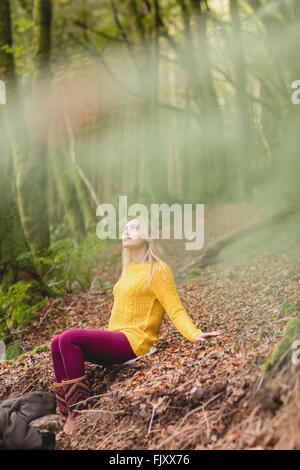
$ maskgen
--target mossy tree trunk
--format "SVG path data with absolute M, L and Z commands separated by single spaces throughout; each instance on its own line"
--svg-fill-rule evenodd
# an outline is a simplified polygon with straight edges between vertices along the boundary
M 25 252 L 29 252 L 29 247 L 25 237 L 15 196 L 14 189 L 10 183 L 7 170 L 9 151 L 7 145 L 1 145 L 0 166 L 0 282 L 1 290 L 7 291 L 10 286 L 19 280 L 24 279 L 38 278 L 32 259 L 29 258 L 25 261 L 21 262 L 17 261 L 18 256 Z M 2 46 L 7 45 L 12 46 L 12 38 L 10 16 L 10 4 L 8 0 L 4 0 L 0 2 L 0 76 L 10 87 L 6 87 L 8 104 L 13 94 L 18 92 L 13 56 L 5 51 Z M 7 104 L 1 110 L 2 112 L 0 116 L 1 139 L 3 143 L 7 141 L 4 125 Z
M 298 363 L 300 355 L 296 350 L 300 351 L 300 313 L 296 313 L 298 314 L 290 320 L 287 324 L 284 331 L 282 338 L 278 344 L 274 348 L 272 353 L 266 362 L 262 365 L 262 371 L 265 373 L 270 372 L 274 372 L 278 371 L 285 365 L 290 361 L 291 365 Z
M 36 147 L 31 141 L 20 97 L 15 69 L 13 54 L 7 52 L 3 46 L 13 46 L 11 25 L 10 4 L 8 0 L 0 1 L 0 76 L 6 82 L 7 100 L 4 110 L 4 119 L 13 159 L 16 182 L 17 195 L 21 218 L 26 238 L 33 252 L 42 253 L 49 247 L 49 231 L 47 201 L 47 176 L 45 155 L 43 151 L 44 143 Z M 40 144 L 44 136 L 40 137 Z
M 24 234 L 18 207 L 15 197 L 14 191 L 11 185 L 6 166 L 7 160 L 3 154 L 5 147 L 2 147 L 0 159 L 0 291 L 6 292 L 11 285 L 18 281 L 40 280 L 33 262 L 29 247 Z M 21 261 L 17 258 L 24 253 L 30 253 L 27 257 Z M 0 126 L 2 129 L 2 139 L 3 137 L 3 125 L 2 116 L 0 116 Z
M 35 76 L 36 79 L 44 75 L 48 76 L 49 68 L 51 45 L 51 30 L 52 8 L 52 4 L 51 0 L 34 0 L 34 52 Z
M 49 224 L 48 190 L 47 152 L 48 148 L 47 142 L 48 138 L 49 116 L 50 113 L 49 100 L 51 96 L 50 89 L 50 69 L 51 35 L 52 5 L 51 0 L 34 0 L 33 5 L 33 17 L 34 29 L 33 46 L 34 44 L 33 56 L 34 72 L 32 86 L 32 106 L 33 118 L 31 122 L 31 135 L 30 154 L 29 159 L 31 163 L 31 169 L 35 168 L 35 182 L 42 188 L 33 206 L 33 201 L 31 198 L 31 205 L 32 209 L 29 207 L 26 217 L 28 221 L 26 225 L 26 231 L 28 238 L 33 250 L 41 252 L 46 251 L 50 243 Z M 38 217 L 38 221 L 34 220 Z

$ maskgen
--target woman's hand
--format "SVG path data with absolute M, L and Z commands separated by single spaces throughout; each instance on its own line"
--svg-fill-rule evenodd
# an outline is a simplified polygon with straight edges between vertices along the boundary
M 195 343 L 197 341 L 205 341 L 205 338 L 208 337 L 213 336 L 217 336 L 221 334 L 221 332 L 220 330 L 216 330 L 218 331 L 209 332 L 196 335 L 196 337 L 194 339 Z

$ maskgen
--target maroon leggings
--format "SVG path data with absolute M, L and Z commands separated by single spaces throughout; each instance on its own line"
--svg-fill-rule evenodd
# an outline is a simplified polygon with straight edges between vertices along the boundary
M 72 379 L 80 377 L 85 374 L 84 367 L 84 360 L 96 364 L 102 365 L 125 362 L 137 357 L 134 352 L 125 334 L 118 331 L 97 330 L 89 329 L 69 329 L 54 337 L 51 341 L 51 352 L 54 372 L 57 382 L 61 382 L 64 379 Z

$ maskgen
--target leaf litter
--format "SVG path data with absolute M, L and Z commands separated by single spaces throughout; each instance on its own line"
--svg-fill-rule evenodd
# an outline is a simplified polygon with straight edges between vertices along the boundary
M 125 367 L 116 368 L 86 363 L 86 371 L 91 389 L 90 408 L 82 413 L 80 429 L 70 436 L 62 434 L 57 436 L 56 449 L 95 449 L 99 450 L 168 449 L 202 450 L 207 449 L 300 449 L 300 417 L 299 366 L 288 365 L 281 373 L 264 377 L 260 368 L 281 337 L 286 324 L 299 310 L 299 254 L 288 250 L 279 254 L 266 253 L 248 258 L 221 262 L 203 269 L 200 280 L 181 279 L 176 282 L 181 301 L 196 325 L 204 331 L 221 330 L 222 336 L 208 338 L 205 342 L 191 343 L 179 333 L 166 314 L 162 325 L 156 353 Z M 69 294 L 48 300 L 29 329 L 19 334 L 23 349 L 29 351 L 38 345 L 49 343 L 54 336 L 69 328 L 106 329 L 113 303 L 112 292 L 110 288 Z M 47 390 L 54 381 L 50 350 L 26 356 L 12 365 L 2 364 L 0 370 L 1 386 L 0 399 L 17 396 L 32 390 Z M 113 285 L 119 276 L 120 266 L 115 263 L 103 275 Z

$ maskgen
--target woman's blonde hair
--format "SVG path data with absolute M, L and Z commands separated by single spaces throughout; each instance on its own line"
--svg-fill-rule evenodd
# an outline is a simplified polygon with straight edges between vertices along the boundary
M 142 262 L 147 262 L 150 264 L 149 275 L 149 281 L 146 288 L 151 284 L 154 268 L 156 263 L 158 264 L 158 268 L 161 273 L 160 264 L 164 264 L 163 260 L 160 258 L 159 251 L 159 247 L 157 242 L 153 240 L 149 234 L 151 226 L 148 218 L 143 216 L 130 217 L 128 221 L 133 220 L 138 220 L 141 227 L 142 233 L 146 241 L 146 248 L 145 255 Z M 131 264 L 130 249 L 123 247 L 122 256 L 122 262 L 123 266 L 121 276 L 123 275 L 130 264 Z

